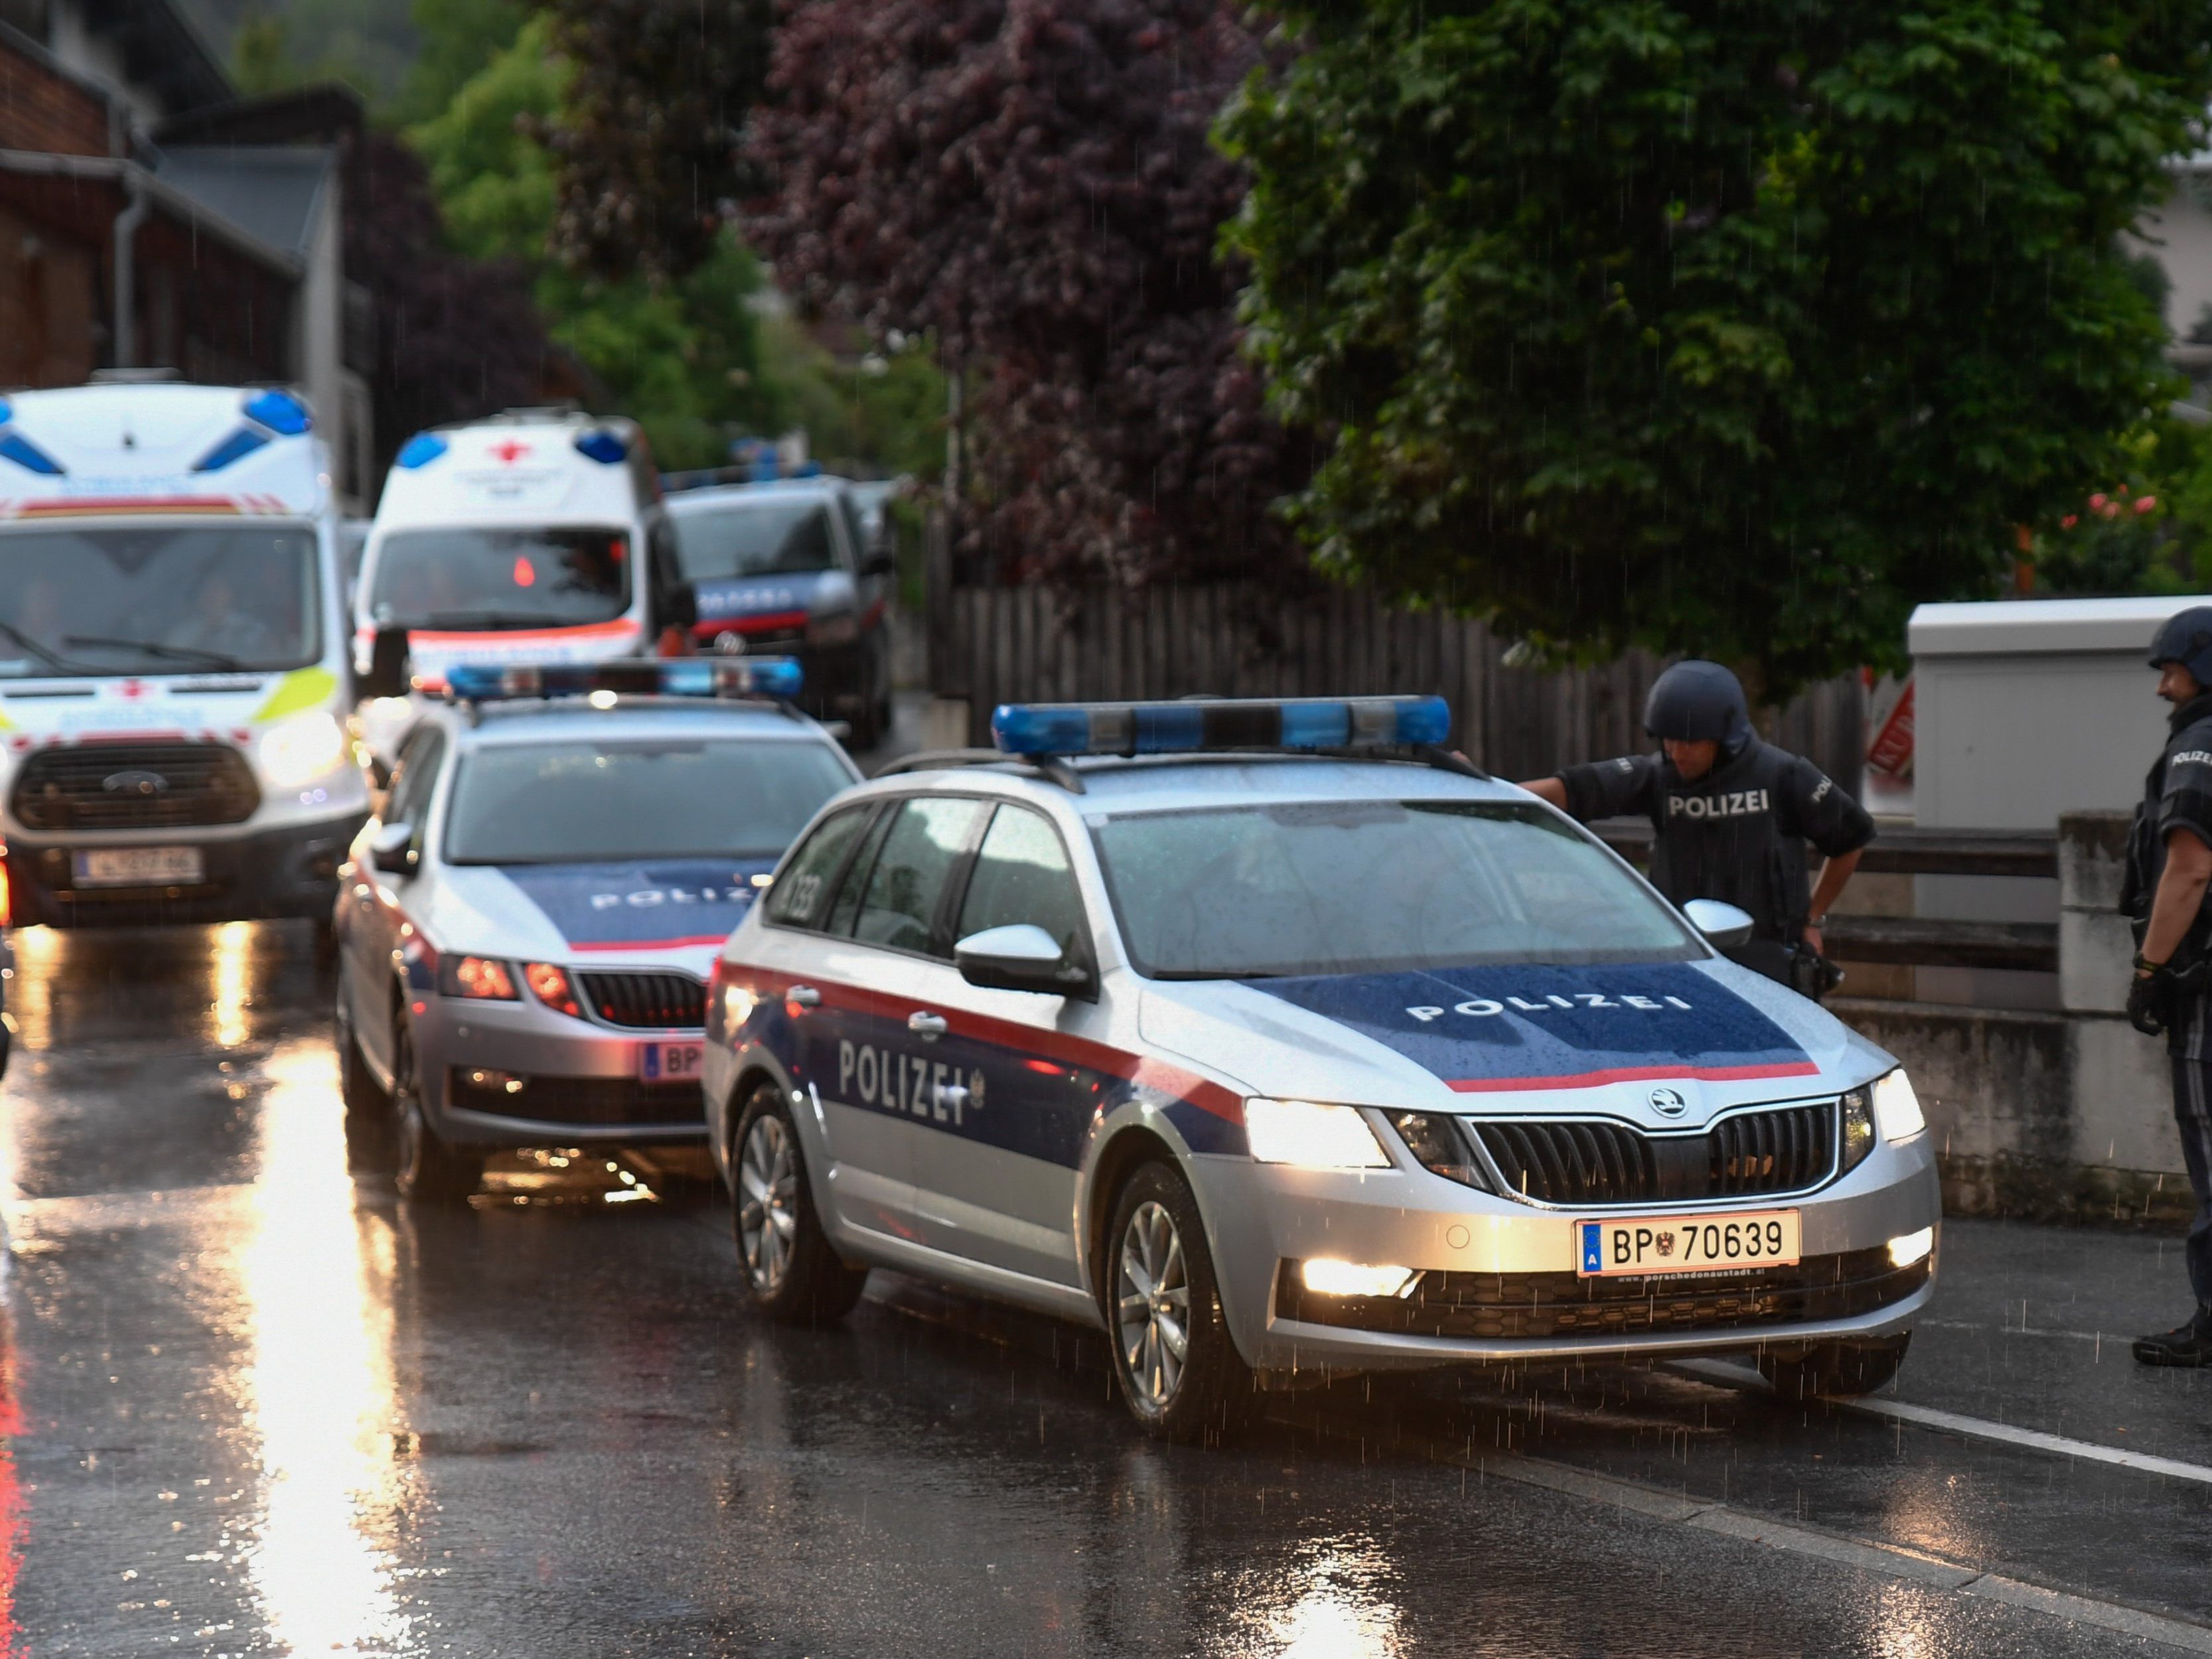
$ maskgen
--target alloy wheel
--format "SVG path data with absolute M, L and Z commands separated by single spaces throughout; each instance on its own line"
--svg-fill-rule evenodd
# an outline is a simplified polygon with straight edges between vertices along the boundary
M 765 1113 L 755 1119 L 746 1135 L 740 1158 L 738 1231 L 748 1273 L 758 1294 L 774 1295 L 790 1269 L 797 1230 L 797 1175 L 789 1130 L 781 1117 Z
M 1163 1411 L 1177 1394 L 1188 1356 L 1190 1289 L 1182 1243 L 1171 1215 L 1160 1203 L 1148 1200 L 1132 1212 L 1120 1245 L 1115 1320 L 1120 1355 L 1133 1395 L 1153 1412 Z

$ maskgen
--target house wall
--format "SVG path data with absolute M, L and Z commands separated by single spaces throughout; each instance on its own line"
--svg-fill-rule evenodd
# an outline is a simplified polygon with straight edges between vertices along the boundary
M 2159 210 L 2145 218 L 2133 242 L 2159 257 L 2170 282 L 2165 319 L 2175 339 L 2185 338 L 2212 301 L 2212 216 L 2204 204 L 2212 178 L 2191 172 L 2173 175 L 2166 199 Z
M 100 264 L 94 251 L 39 227 L 0 203 L 0 385 L 43 388 L 81 384 L 96 366 L 95 345 L 99 327 L 96 307 Z
M 0 33 L 0 149 L 89 155 L 109 155 L 111 129 L 107 101 L 89 88 L 56 71 L 50 63 L 4 33 Z

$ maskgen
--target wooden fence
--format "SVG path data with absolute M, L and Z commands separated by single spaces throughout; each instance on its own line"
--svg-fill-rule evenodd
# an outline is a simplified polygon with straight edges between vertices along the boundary
M 1507 665 L 1508 650 L 1482 623 L 1449 614 L 1392 610 L 1359 590 L 1328 590 L 1310 598 L 1288 598 L 1256 582 L 1164 586 L 1137 594 L 1028 586 L 945 586 L 933 594 L 927 621 L 931 685 L 939 695 L 969 700 L 971 742 L 988 743 L 988 714 L 998 702 L 1168 698 L 1199 693 L 1243 697 L 1440 692 L 1453 706 L 1455 744 L 1493 773 L 1516 778 L 1546 775 L 1564 765 L 1648 748 L 1640 721 L 1647 690 L 1663 662 L 1639 651 L 1601 667 L 1545 672 Z M 1809 757 L 1854 793 L 1860 784 L 1864 739 L 1864 695 L 1855 676 L 1823 684 L 1788 706 L 1772 734 L 1778 744 Z

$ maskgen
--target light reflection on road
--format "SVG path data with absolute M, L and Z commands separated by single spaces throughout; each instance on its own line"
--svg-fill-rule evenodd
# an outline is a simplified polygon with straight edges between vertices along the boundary
M 326 1043 L 296 1042 L 278 1048 L 268 1060 L 259 1117 L 261 1166 L 257 1189 L 258 1230 L 240 1265 L 254 1342 L 249 1393 L 261 1448 L 264 1511 L 249 1563 L 272 1633 L 294 1653 L 389 1652 L 405 1646 L 410 1622 L 398 1591 L 389 1522 L 410 1505 L 409 1479 L 391 1449 L 403 1426 L 392 1375 L 390 1290 L 393 1239 L 386 1216 L 356 1206 L 340 1115 L 331 1109 L 334 1066 Z

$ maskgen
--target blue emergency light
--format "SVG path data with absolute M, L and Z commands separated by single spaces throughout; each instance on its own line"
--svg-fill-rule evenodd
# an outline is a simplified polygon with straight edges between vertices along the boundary
M 447 453 L 450 445 L 444 435 L 433 432 L 421 432 L 410 438 L 395 457 L 395 465 L 400 468 L 413 471 L 426 466 Z
M 623 461 L 628 456 L 628 446 L 617 434 L 603 428 L 597 428 L 580 434 L 573 441 L 575 450 L 588 459 L 603 465 L 614 465 Z
M 1218 750 L 1307 750 L 1442 745 L 1449 735 L 1449 706 L 1437 696 L 1399 697 L 1218 700 L 1070 704 L 1001 705 L 994 711 L 991 725 L 996 747 L 1003 753 L 1024 756 L 1136 755 Z
M 447 693 L 455 701 L 470 702 L 610 695 L 690 697 L 771 697 L 787 701 L 797 697 L 804 680 L 799 661 L 785 656 L 750 658 L 623 659 L 597 663 L 538 665 L 465 664 L 453 665 L 445 677 Z

